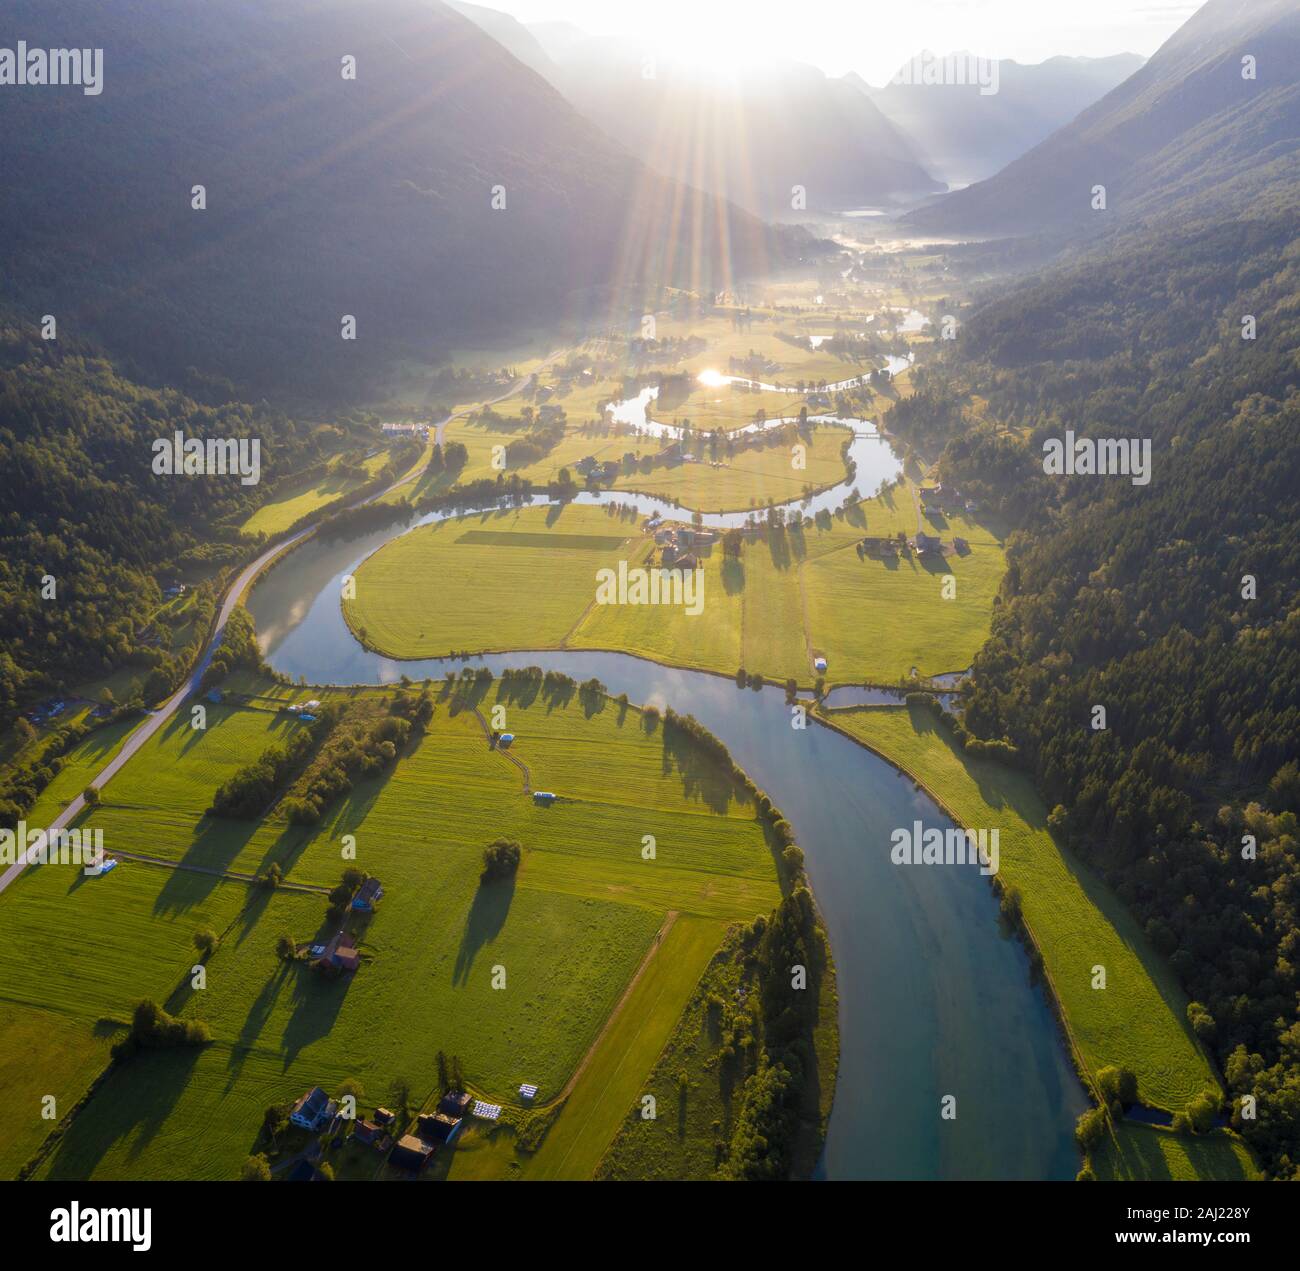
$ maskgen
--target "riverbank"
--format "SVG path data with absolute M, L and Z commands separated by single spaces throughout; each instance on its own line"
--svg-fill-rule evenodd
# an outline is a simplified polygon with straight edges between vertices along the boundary
M 1097 1099 L 1095 1073 L 1110 1064 L 1135 1072 L 1142 1101 L 1178 1111 L 1203 1088 L 1221 1088 L 1212 1062 L 1186 1023 L 1186 998 L 1118 898 L 1053 840 L 1046 824 L 1046 810 L 1029 780 L 995 760 L 966 756 L 926 708 L 870 706 L 814 711 L 815 718 L 898 767 L 963 827 L 1000 829 L 1000 886 L 1019 892 L 1024 933 L 1036 953 L 1036 963 L 1056 1004 L 1058 1018 L 1081 1075 Z M 1158 1144 L 1170 1172 L 1149 1175 L 1180 1177 L 1196 1165 L 1202 1177 L 1240 1178 L 1242 1158 L 1251 1163 L 1249 1151 L 1237 1136 L 1218 1134 L 1179 1144 Z M 1109 1174 L 1132 1177 L 1145 1160 L 1154 1167 L 1156 1156 L 1142 1150 L 1125 1122 L 1111 1134 Z M 1093 988 L 1097 966 L 1105 968 L 1107 989 Z

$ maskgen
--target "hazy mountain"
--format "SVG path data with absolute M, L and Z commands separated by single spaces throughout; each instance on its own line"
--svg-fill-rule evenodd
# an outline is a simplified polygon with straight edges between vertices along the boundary
M 1145 59 L 1135 54 L 1120 54 L 1106 58 L 1054 57 L 1036 65 L 1004 59 L 986 64 L 996 68 L 995 92 L 981 92 L 979 84 L 931 84 L 906 81 L 902 72 L 881 89 L 864 87 L 881 110 L 910 141 L 929 172 L 951 185 L 963 185 L 988 178 L 1073 118 L 1139 69 Z
M 783 61 L 730 75 L 664 58 L 627 37 L 584 36 L 568 23 L 546 23 L 530 28 L 556 68 L 551 81 L 591 120 L 663 174 L 713 192 L 767 218 L 798 218 L 798 209 L 792 209 L 792 187 L 803 186 L 808 210 L 840 210 L 914 199 L 942 189 L 917 160 L 911 146 L 853 79 L 830 79 L 814 67 Z M 499 21 L 482 23 L 494 35 Z
M 103 47 L 103 92 L 89 97 L 75 87 L 9 87 L 0 92 L 5 194 L 0 207 L 5 293 L 33 320 L 55 313 L 63 333 L 95 335 L 160 375 L 193 365 L 249 383 L 352 389 L 364 366 L 520 320 L 603 300 L 610 282 L 628 291 L 660 281 L 723 288 L 733 275 L 768 266 L 777 239 L 755 219 L 648 171 L 475 25 L 436 0 L 208 0 L 204 3 L 10 0 L 7 24 L 33 47 Z M 345 313 L 357 317 L 357 341 L 339 338 Z M 205 186 L 206 211 L 192 208 L 195 185 Z M 344 58 L 355 58 L 355 80 L 343 77 Z
M 471 20 L 522 63 L 555 85 L 559 77 L 558 69 L 534 32 L 511 15 L 497 10 L 459 0 L 448 0 L 449 7 Z M 564 24 L 541 24 L 558 26 Z
M 1069 233 L 1105 224 L 1091 207 L 1094 186 L 1104 185 L 1108 217 L 1159 216 L 1174 203 L 1222 213 L 1264 196 L 1272 184 L 1293 181 L 1300 147 L 1300 0 L 1209 0 L 1132 76 L 1052 136 L 992 178 L 919 209 L 904 219 L 912 229 L 927 232 L 993 234 L 1048 230 Z M 1244 58 L 1255 58 L 1257 78 L 1243 78 Z

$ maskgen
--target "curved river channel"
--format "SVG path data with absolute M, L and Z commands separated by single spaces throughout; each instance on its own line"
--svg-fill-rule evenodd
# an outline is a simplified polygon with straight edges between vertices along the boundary
M 1071 1179 L 1079 1167 L 1072 1126 L 1087 1102 L 1043 992 L 1031 984 L 1027 957 L 1017 941 L 1001 933 L 990 883 L 973 868 L 894 866 L 889 856 L 891 830 L 916 822 L 948 828 L 950 820 L 905 776 L 871 753 L 820 724 L 794 732 L 782 689 L 741 690 L 728 678 L 664 667 L 621 653 L 524 652 L 473 659 L 493 670 L 534 665 L 604 682 L 612 694 L 694 715 L 727 745 L 735 759 L 780 807 L 794 827 L 832 945 L 840 999 L 841 1059 L 835 1101 L 818 1176 L 833 1179 Z M 397 662 L 366 650 L 351 636 L 340 610 L 341 579 L 383 543 L 407 531 L 414 522 L 342 539 L 306 542 L 269 570 L 247 599 L 269 662 L 275 669 L 318 685 L 385 684 L 402 676 L 440 678 L 463 663 L 443 659 Z M 892 474 L 878 452 L 860 462 L 856 482 L 864 496 Z M 597 499 L 636 506 L 646 514 L 669 506 L 629 492 Z M 940 1119 L 944 1095 L 956 1095 L 956 1120 Z

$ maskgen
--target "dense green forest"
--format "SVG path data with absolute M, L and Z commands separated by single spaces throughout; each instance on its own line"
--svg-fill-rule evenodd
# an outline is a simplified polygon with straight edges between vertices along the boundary
M 1300 1023 L 1296 1022 L 1300 943 L 1300 771 L 1300 354 L 1300 234 L 1296 205 L 1259 208 L 1235 225 L 1183 223 L 1124 235 L 1086 259 L 1048 273 L 975 310 L 951 350 L 918 377 L 918 395 L 892 414 L 891 425 L 925 450 L 944 444 L 939 475 L 1017 522 L 990 639 L 974 662 L 963 722 L 977 738 L 1010 741 L 1053 806 L 1052 825 L 1117 888 L 1180 976 L 1193 1000 L 1189 1022 L 1223 1068 L 1232 1096 L 1232 1118 L 1277 1177 L 1300 1177 Z M 1087 437 L 1151 438 L 1153 476 L 1145 487 L 1120 477 L 1044 475 L 1043 440 L 1068 430 Z M 1257 1119 L 1242 1119 L 1240 1095 L 1256 1095 Z
M 59 692 L 127 665 L 138 666 L 147 701 L 173 685 L 192 662 L 191 649 L 169 650 L 149 629 L 171 580 L 203 581 L 249 554 L 237 526 L 285 480 L 297 479 L 353 438 L 348 424 L 305 426 L 265 406 L 234 402 L 207 405 L 179 392 L 135 383 L 93 350 L 67 341 L 47 342 L 13 324 L 0 324 L 0 468 L 5 474 L 5 496 L 0 514 L 0 727 L 43 693 Z M 257 485 L 243 485 L 237 475 L 195 479 L 154 474 L 152 443 L 179 430 L 189 437 L 258 438 L 263 478 Z

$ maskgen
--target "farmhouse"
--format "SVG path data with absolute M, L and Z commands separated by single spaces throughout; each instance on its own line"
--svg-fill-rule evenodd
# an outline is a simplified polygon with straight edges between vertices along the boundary
M 918 554 L 940 553 L 942 544 L 938 537 L 919 531 L 911 542 Z
M 353 899 L 351 906 L 353 910 L 366 911 L 372 911 L 384 893 L 383 889 L 378 879 L 372 876 L 364 882 Z
M 923 488 L 919 492 L 922 505 L 927 512 L 938 511 L 945 512 L 962 511 L 966 506 L 967 502 L 961 494 L 954 488 L 936 484 L 935 486 Z
M 360 960 L 353 936 L 341 929 L 326 946 L 314 965 L 318 970 L 355 972 L 359 968 Z
M 290 1120 L 293 1124 L 310 1131 L 320 1131 L 332 1121 L 337 1111 L 337 1103 L 329 1098 L 326 1092 L 320 1087 L 313 1087 L 296 1101 L 290 1114 Z
M 867 536 L 861 540 L 861 546 L 865 554 L 875 557 L 895 556 L 895 541 L 885 536 Z

